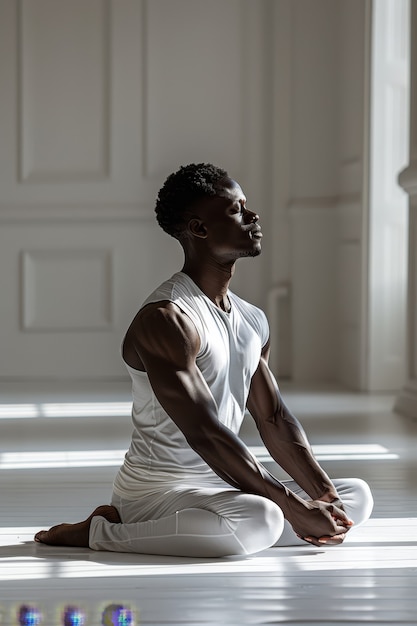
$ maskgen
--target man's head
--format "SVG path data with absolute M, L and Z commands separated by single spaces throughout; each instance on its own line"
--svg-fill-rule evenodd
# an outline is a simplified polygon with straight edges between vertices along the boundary
M 157 220 L 162 229 L 170 235 L 180 240 L 185 237 L 188 220 L 192 214 L 193 208 L 197 203 L 207 197 L 216 196 L 218 191 L 215 185 L 228 176 L 226 171 L 211 164 L 199 163 L 180 167 L 178 171 L 168 176 L 158 195 L 155 209 Z
M 262 234 L 258 222 L 259 216 L 246 207 L 246 198 L 239 184 L 228 176 L 226 171 L 213 165 L 201 163 L 184 166 L 168 177 L 159 193 L 155 210 L 159 224 L 166 232 L 179 240 L 187 256 L 194 253 L 200 262 L 205 255 L 220 262 L 232 263 L 238 258 L 248 256 L 257 256 L 261 251 L 261 242 Z

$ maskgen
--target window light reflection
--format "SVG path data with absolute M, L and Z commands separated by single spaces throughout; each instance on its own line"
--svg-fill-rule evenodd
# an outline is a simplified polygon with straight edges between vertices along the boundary
M 417 546 L 384 546 L 384 558 L 382 558 L 379 547 L 350 546 L 347 540 L 342 556 L 339 550 L 323 550 L 318 558 L 313 556 L 314 551 L 306 551 L 305 546 L 280 548 L 276 556 L 255 556 L 243 560 L 202 563 L 177 563 L 160 565 L 156 564 L 136 565 L 132 563 L 117 566 L 94 563 L 63 563 L 59 573 L 59 578 L 97 578 L 113 576 L 123 577 L 138 576 L 184 575 L 205 574 L 236 574 L 249 572 L 254 575 L 269 573 L 279 574 L 280 570 L 285 575 L 289 570 L 296 571 L 341 571 L 345 573 L 350 570 L 389 569 L 404 569 L 417 566 Z M 285 565 L 282 559 L 285 551 Z
M 34 404 L 4 404 L 0 406 L 0 419 L 5 419 L 34 418 L 39 417 L 39 407 Z
M 94 417 L 117 416 L 129 416 L 131 413 L 132 402 L 83 402 L 81 403 L 62 403 L 0 404 L 0 419 L 16 419 L 39 418 L 45 417 L 50 418 L 73 417 Z
M 318 461 L 354 460 L 393 460 L 399 458 L 398 454 L 392 453 L 386 448 L 379 444 L 316 444 L 311 447 Z M 264 446 L 254 446 L 251 449 L 260 462 L 271 462 L 273 460 Z
M 0 469 L 41 469 L 64 468 L 119 466 L 122 462 L 126 450 L 85 450 L 81 451 L 52 451 L 20 452 L 0 453 Z
M 347 540 L 345 545 L 352 543 L 356 546 L 363 543 L 370 544 L 393 544 L 392 533 L 392 529 L 396 528 L 395 544 L 409 543 L 413 544 L 413 548 L 417 547 L 415 542 L 417 523 L 417 518 L 412 517 L 408 518 L 373 518 L 366 524 L 351 531 L 349 541 Z M 35 533 L 39 531 L 39 524 L 38 526 L 16 527 L 18 526 L 0 527 L 0 545 L 10 545 L 10 542 L 22 542 L 31 541 Z M 8 567 L 12 561 L 16 567 L 18 563 L 26 565 L 27 559 L 18 559 L 14 556 L 13 559 L 2 559 L 0 563 L 0 574 L 2 570 L 1 565 Z M 282 548 L 282 550 L 287 550 L 287 548 Z
M 94 450 L 60 451 L 32 451 L 0 453 L 0 469 L 8 470 L 17 469 L 41 469 L 64 468 L 97 467 L 118 467 L 122 462 L 127 449 L 121 450 Z M 362 460 L 399 459 L 398 454 L 390 453 L 388 449 L 378 444 L 353 444 L 344 446 L 337 444 L 333 445 L 316 445 L 312 447 L 317 460 Z M 250 449 L 260 462 L 273 462 L 271 457 L 264 446 L 252 446 Z
M 314 571 L 355 571 L 377 569 L 390 570 L 417 567 L 417 546 L 384 545 L 384 557 L 381 556 L 380 540 L 376 546 L 356 546 L 357 539 L 355 534 L 350 547 L 347 540 L 343 550 L 323 549 L 318 556 L 314 550 L 308 551 L 304 546 L 281 548 L 276 556 L 271 554 L 255 556 L 240 560 L 216 560 L 204 562 L 191 563 L 181 559 L 181 563 L 176 562 L 160 564 L 157 560 L 153 563 L 135 563 L 117 564 L 80 560 L 72 562 L 62 560 L 52 568 L 49 564 L 26 558 L 3 559 L 3 566 L 0 570 L 0 580 L 6 581 L 52 579 L 90 579 L 95 578 L 182 575 L 186 576 L 200 574 L 262 574 L 271 573 L 285 576 L 289 570 L 301 572 Z M 385 542 L 392 542 L 391 532 L 398 520 L 394 519 L 385 519 Z M 411 521 L 415 530 L 416 519 L 414 517 Z
M 37 559 L 21 558 L 15 558 L 11 559 L 2 559 L 0 570 L 0 581 L 34 580 L 50 578 L 51 574 L 49 564 L 41 562 Z
M 131 402 L 109 402 L 93 403 L 45 403 L 40 405 L 41 410 L 43 415 L 47 417 L 77 417 L 100 416 L 113 416 L 130 415 L 132 404 Z

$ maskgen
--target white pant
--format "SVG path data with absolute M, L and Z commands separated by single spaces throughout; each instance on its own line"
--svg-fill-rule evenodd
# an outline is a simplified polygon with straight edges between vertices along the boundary
M 135 501 L 125 500 L 113 494 L 112 503 L 118 511 L 123 523 L 111 523 L 99 516 L 93 518 L 90 526 L 89 547 L 95 550 L 195 557 L 220 557 L 232 555 L 246 555 L 274 546 L 307 545 L 297 537 L 278 506 L 264 497 L 244 493 L 235 489 L 221 486 L 196 488 L 185 484 L 166 491 L 161 490 Z M 333 481 L 348 517 L 354 521 L 356 527 L 369 518 L 373 507 L 373 499 L 368 485 L 360 479 L 338 479 Z M 294 481 L 284 481 L 287 487 L 304 499 L 310 499 Z

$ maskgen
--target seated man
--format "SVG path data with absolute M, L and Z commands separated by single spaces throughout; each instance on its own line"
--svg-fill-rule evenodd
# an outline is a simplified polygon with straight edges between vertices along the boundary
M 315 459 L 301 425 L 284 404 L 276 382 L 268 366 L 269 340 L 268 325 L 263 312 L 228 290 L 237 259 L 260 255 L 262 234 L 257 213 L 248 208 L 242 188 L 223 170 L 209 164 L 190 164 L 169 176 L 159 193 L 156 206 L 157 219 L 162 228 L 179 241 L 186 257 L 182 269 L 161 285 L 144 302 L 128 330 L 123 343 L 123 357 L 132 380 L 134 432 L 129 450 L 115 480 L 111 506 L 101 506 L 79 524 L 62 524 L 36 534 L 35 541 L 55 545 L 83 546 L 98 550 L 195 557 L 216 557 L 251 554 L 274 545 L 293 545 L 307 542 L 317 546 L 341 544 L 350 528 L 369 519 L 373 503 L 368 485 L 359 479 L 331 480 Z M 259 463 L 238 435 L 246 408 L 250 411 L 269 453 L 294 480 L 281 482 Z

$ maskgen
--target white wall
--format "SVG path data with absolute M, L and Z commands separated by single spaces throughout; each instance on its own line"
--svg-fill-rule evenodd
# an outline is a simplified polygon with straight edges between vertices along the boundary
M 335 238 L 337 230 L 336 197 L 338 191 L 337 152 L 337 135 L 339 108 L 337 85 L 339 65 L 337 52 L 339 24 L 338 19 L 338 4 L 330 0 L 315 2 L 300 0 L 291 5 L 292 34 L 291 45 L 292 69 L 290 127 L 290 178 L 288 208 L 291 226 L 290 273 L 292 300 L 292 375 L 295 380 L 320 380 L 333 379 L 336 365 L 335 337 L 337 309 L 336 296 Z
M 210 161 L 227 168 L 243 185 L 251 202 L 264 206 L 269 195 L 264 182 L 264 170 L 268 159 L 266 117 L 267 1 L 254 3 L 243 0 L 83 0 L 0 0 L 0 183 L 1 379 L 116 378 L 125 376 L 119 353 L 123 334 L 141 302 L 158 283 L 182 265 L 180 247 L 157 227 L 153 211 L 156 194 L 167 174 L 190 161 Z M 262 278 L 263 259 L 256 264 L 245 263 L 236 278 L 236 288 L 261 304 L 269 277 Z
M 153 211 L 155 195 L 167 174 L 190 161 L 211 161 L 226 168 L 243 186 L 250 206 L 260 213 L 265 235 L 262 256 L 239 264 L 232 288 L 270 312 L 274 370 L 297 381 L 340 381 L 354 388 L 363 388 L 367 269 L 363 241 L 366 236 L 367 88 L 369 81 L 369 19 L 371 0 L 63 0 L 0 0 L 0 278 L 1 282 L 0 379 L 117 378 L 125 376 L 118 351 L 126 326 L 150 288 L 181 265 L 180 248 L 156 226 Z
M 366 243 L 368 234 L 366 210 L 367 202 L 367 180 L 365 174 L 368 164 L 368 152 L 369 124 L 367 104 L 370 60 L 370 2 L 354 0 L 348 3 L 339 1 L 339 59 L 338 100 L 339 104 L 338 143 L 338 178 L 339 188 L 337 203 L 338 214 L 337 255 L 336 260 L 338 271 L 337 300 L 338 304 L 337 329 L 338 362 L 336 368 L 336 374 L 343 383 L 352 388 L 363 388 L 366 344 L 367 340 L 364 324 L 367 304 L 367 252 Z
M 287 276 L 280 279 L 291 286 L 291 375 L 297 381 L 335 380 L 355 389 L 392 391 L 400 387 L 404 376 L 405 260 L 406 225 L 404 204 L 396 178 L 405 161 L 407 117 L 407 0 L 349 0 L 298 0 L 287 5 L 290 34 L 287 38 L 289 105 L 286 110 L 289 129 L 287 136 L 288 180 L 285 202 L 289 223 Z
M 349 2 L 329 0 L 281 2 L 275 16 L 275 27 L 278 40 L 275 45 L 276 77 L 274 106 L 280 116 L 274 138 L 275 162 L 278 179 L 275 188 L 274 233 L 284 232 L 286 240 L 281 253 L 277 252 L 273 258 L 274 284 L 289 285 L 290 314 L 287 326 L 279 328 L 277 344 L 285 349 L 283 366 L 278 359 L 277 372 L 289 372 L 295 381 L 341 381 L 355 388 L 361 387 L 361 353 L 362 277 L 365 270 L 361 258 L 361 240 L 363 235 L 365 139 L 365 98 L 367 58 L 367 14 L 369 3 L 359 0 Z M 289 334 L 292 341 L 284 342 Z M 281 25 L 284 14 L 286 26 Z

